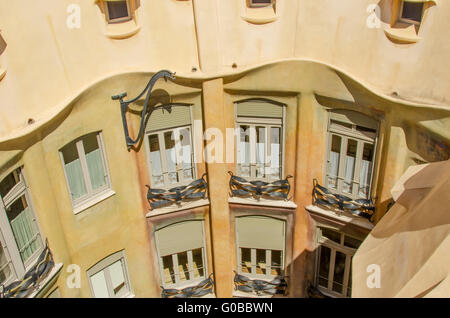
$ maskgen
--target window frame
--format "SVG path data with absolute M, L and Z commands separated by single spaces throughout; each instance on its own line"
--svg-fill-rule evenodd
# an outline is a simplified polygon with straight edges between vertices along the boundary
M 154 239 L 158 258 L 158 262 L 161 284 L 165 289 L 172 288 L 180 289 L 192 286 L 194 286 L 200 282 L 208 277 L 208 268 L 207 255 L 205 231 L 205 220 L 193 220 L 185 220 L 177 222 L 172 223 L 160 228 L 155 231 Z M 174 254 L 170 254 L 162 256 L 160 251 L 160 247 L 158 235 L 156 235 L 156 232 L 166 227 L 169 227 L 176 224 L 181 222 L 201 222 L 202 234 L 202 247 L 198 247 L 194 249 L 179 252 Z M 179 280 L 179 276 L 178 255 L 182 253 L 187 252 L 188 260 L 188 264 L 189 272 L 193 272 L 193 262 L 192 251 L 201 248 L 202 252 L 203 272 L 203 276 L 193 279 L 188 280 L 181 282 Z M 166 284 L 164 272 L 163 257 L 171 255 L 174 269 L 175 283 L 173 284 Z
M 133 19 L 133 16 L 131 11 L 131 7 L 130 0 L 122 0 L 126 2 L 127 7 L 127 11 L 128 15 L 125 17 L 118 18 L 112 19 L 110 17 L 108 2 L 115 2 L 113 1 L 104 0 L 104 6 L 106 21 L 109 24 L 113 24 L 125 22 L 129 21 Z
M 14 176 L 20 180 L 16 183 L 3 198 L 0 195 L 0 243 L 4 251 L 7 265 L 10 264 L 12 272 L 11 276 L 2 283 L 6 286 L 12 282 L 22 277 L 33 265 L 45 247 L 42 232 L 29 191 L 23 169 L 21 166 L 9 173 L 16 175 Z M 6 212 L 8 208 L 23 196 L 24 196 L 31 214 L 37 230 L 36 237 L 40 237 L 41 245 L 25 262 L 23 261 L 9 221 Z
M 353 199 L 371 199 L 373 196 L 373 190 L 375 178 L 374 174 L 377 161 L 378 145 L 379 147 L 378 139 L 380 132 L 380 126 L 378 122 L 375 134 L 373 138 L 368 137 L 363 134 L 359 133 L 356 129 L 357 126 L 365 128 L 372 128 L 365 126 L 361 123 L 352 122 L 352 126 L 351 130 L 345 129 L 340 129 L 336 127 L 332 127 L 331 121 L 333 120 L 331 114 L 334 111 L 329 111 L 328 117 L 327 130 L 326 150 L 325 155 L 324 184 L 331 192 L 347 196 Z M 367 198 L 359 195 L 360 175 L 362 159 L 364 148 L 364 144 L 368 144 L 373 145 L 373 149 L 372 166 L 370 172 L 370 180 L 368 183 L 369 188 Z M 354 175 L 351 182 L 352 186 L 352 193 L 348 193 L 342 190 L 343 184 L 345 180 L 345 159 L 348 147 L 348 139 L 355 140 L 357 143 L 357 149 L 355 159 Z M 340 153 L 337 181 L 337 185 L 336 189 L 329 186 L 328 180 L 331 155 L 332 140 L 333 134 L 341 138 Z M 348 112 L 352 112 L 367 116 L 361 113 L 353 111 Z
M 421 18 L 420 21 L 418 21 L 406 18 L 403 18 L 403 11 L 405 3 L 405 1 L 401 0 L 399 6 L 398 21 L 410 24 L 418 25 L 419 26 L 422 22 L 426 8 L 424 3 L 422 1 L 421 3 L 423 7 L 422 8 Z
M 145 141 L 144 140 L 147 156 L 147 163 L 151 186 L 167 190 L 178 186 L 187 185 L 197 179 L 197 168 L 195 162 L 195 149 L 196 149 L 193 137 L 193 131 L 192 124 L 156 130 L 150 130 L 146 132 L 144 137 Z M 190 136 L 191 155 L 192 175 L 192 180 L 184 178 L 182 163 L 180 169 L 179 156 L 181 148 L 180 130 L 188 128 Z M 171 132 L 179 139 L 174 140 L 175 144 L 175 154 L 177 162 L 176 165 L 176 171 L 178 178 L 180 181 L 176 183 L 169 183 L 169 178 L 168 176 L 169 172 L 167 168 L 167 157 L 165 154 L 166 147 L 165 149 L 164 134 L 167 132 Z M 149 138 L 150 135 L 157 135 L 160 150 L 161 164 L 161 173 L 163 177 L 163 185 L 156 186 L 153 180 L 153 174 Z
M 357 250 L 357 249 L 344 245 L 345 235 L 362 242 L 363 240 L 336 229 L 321 225 L 316 227 L 316 243 L 317 245 L 315 259 L 316 257 L 315 265 L 314 284 L 319 291 L 328 296 L 335 298 L 349 298 L 348 293 L 352 259 Z M 342 294 L 333 290 L 335 263 L 336 252 L 340 252 L 346 256 L 344 274 L 342 288 Z M 327 289 L 323 286 L 319 285 L 320 259 L 322 245 L 330 249 L 330 259 L 328 277 L 327 276 L 328 284 Z M 321 227 L 327 228 L 340 234 L 340 244 L 322 235 Z
M 83 210 L 77 210 L 87 204 L 94 204 L 99 197 L 108 192 L 112 191 L 112 185 L 106 156 L 106 152 L 103 140 L 102 131 L 92 132 L 79 137 L 63 146 L 59 151 L 59 152 L 68 192 L 74 213 L 77 214 Z M 86 156 L 83 144 L 84 138 L 95 133 L 101 156 L 102 164 L 104 169 L 105 185 L 95 190 L 92 189 L 92 186 L 86 160 Z M 86 194 L 77 199 L 73 199 L 72 193 L 70 188 L 69 179 L 66 171 L 64 158 L 62 150 L 66 147 L 73 144 L 74 142 L 77 152 L 86 189 Z
M 268 7 L 273 6 L 274 2 L 274 0 L 270 0 L 270 3 L 254 3 L 254 1 L 252 0 L 248 0 L 248 7 L 253 8 L 257 8 Z
M 89 283 L 91 294 L 94 299 L 95 295 L 91 279 L 91 277 L 100 272 L 105 271 L 105 277 L 106 285 L 108 290 L 109 298 L 128 298 L 134 296 L 133 291 L 129 275 L 128 267 L 126 257 L 125 250 L 121 250 L 110 255 L 101 260 L 87 270 L 86 273 Z M 106 275 L 106 270 L 109 274 L 109 272 L 109 267 L 120 260 L 121 262 L 124 277 L 124 281 L 128 289 L 127 293 L 120 297 L 116 297 L 112 294 L 113 292 L 109 275 L 110 274 Z

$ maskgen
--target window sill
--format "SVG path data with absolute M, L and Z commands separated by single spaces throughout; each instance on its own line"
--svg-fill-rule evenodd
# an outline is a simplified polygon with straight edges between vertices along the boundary
M 417 35 L 416 28 L 415 24 L 396 23 L 393 27 L 389 27 L 384 30 L 387 37 L 392 40 L 396 42 L 405 43 L 414 43 L 418 42 L 421 38 Z
M 1 68 L 0 69 L 0 81 L 3 79 L 6 74 L 6 70 Z
M 232 294 L 232 297 L 237 298 L 273 298 L 277 295 L 257 295 L 252 293 L 248 293 L 236 290 L 234 290 Z M 279 297 L 279 296 L 280 295 L 276 296 Z
M 125 22 L 119 23 L 115 23 L 107 24 L 106 29 L 106 33 L 104 34 L 108 37 L 112 39 L 123 39 L 131 37 L 139 31 L 141 27 L 137 25 L 135 21 L 134 20 L 130 20 Z
M 247 198 L 229 197 L 228 201 L 229 203 L 240 204 L 251 205 L 264 206 L 280 208 L 286 208 L 295 209 L 298 207 L 297 206 L 294 202 L 290 201 L 278 200 L 271 200 L 260 198 L 262 199 L 258 200 L 251 198 Z
M 63 266 L 63 263 L 57 263 L 52 269 L 44 280 L 38 285 L 37 290 L 36 290 L 27 297 L 30 298 L 38 298 L 42 296 L 53 284 L 57 279 L 58 278 L 60 273 Z
M 182 205 L 177 205 L 175 204 L 171 206 L 159 208 L 152 210 L 146 214 L 146 218 L 151 217 L 159 215 L 171 213 L 195 208 L 209 205 L 210 203 L 209 199 L 200 199 L 195 201 L 189 202 L 184 202 L 180 204 Z
M 274 8 L 271 6 L 266 6 L 268 7 L 252 8 L 246 7 L 245 14 L 245 15 L 241 17 L 246 21 L 253 24 L 264 24 L 272 22 L 274 22 L 278 17 L 275 12 Z
M 339 215 L 332 211 L 326 210 L 320 207 L 313 205 L 309 205 L 305 207 L 307 211 L 321 215 L 322 215 L 328 218 L 331 218 L 344 223 L 350 223 L 363 228 L 370 230 L 372 230 L 374 226 L 369 220 L 356 216 L 351 215 L 346 212 L 342 212 L 342 215 Z
M 91 198 L 87 201 L 74 207 L 73 210 L 74 214 L 77 214 L 108 198 L 116 194 L 115 193 L 112 189 L 108 189 L 98 194 Z

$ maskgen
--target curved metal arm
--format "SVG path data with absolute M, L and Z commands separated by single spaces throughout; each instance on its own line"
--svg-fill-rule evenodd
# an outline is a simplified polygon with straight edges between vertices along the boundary
M 175 79 L 175 74 L 167 70 L 161 70 L 154 74 L 151 78 L 143 91 L 136 97 L 128 101 L 124 101 L 123 98 L 127 96 L 127 93 L 124 93 L 110 97 L 114 100 L 119 100 L 121 109 L 122 120 L 125 136 L 128 151 L 133 145 L 136 145 L 142 137 L 144 130 L 148 105 L 150 99 L 150 95 L 154 85 L 158 79 L 163 78 L 166 82 L 168 77 L 173 80 Z M 145 97 L 144 107 L 141 113 L 140 125 L 138 135 L 134 141 L 129 135 L 128 124 L 126 118 L 126 112 L 128 108 L 129 104 L 133 103 L 142 97 L 147 91 L 146 99 Z

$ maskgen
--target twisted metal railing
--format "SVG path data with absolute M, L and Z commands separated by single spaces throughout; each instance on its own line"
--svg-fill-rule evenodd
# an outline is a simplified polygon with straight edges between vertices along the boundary
M 313 191 L 313 204 L 332 210 L 336 212 L 341 213 L 345 211 L 357 216 L 363 217 L 371 221 L 373 217 L 375 212 L 375 208 L 374 203 L 372 199 L 353 199 L 344 195 L 332 193 L 330 190 L 324 187 L 319 184 L 317 178 L 312 181 L 314 186 Z
M 288 285 L 286 280 L 284 276 L 279 276 L 275 277 L 272 281 L 268 281 L 256 279 L 251 279 L 234 271 L 235 275 L 234 280 L 235 290 L 236 290 L 248 293 L 253 293 L 259 296 L 266 294 L 269 295 L 274 295 L 279 294 L 286 295 Z
M 288 198 L 291 187 L 288 179 L 293 177 L 289 174 L 285 179 L 279 180 L 272 182 L 268 182 L 256 180 L 254 181 L 248 181 L 242 177 L 236 176 L 229 170 L 230 178 L 229 185 L 231 192 L 231 196 L 236 197 L 254 197 L 255 199 L 259 199 L 263 197 L 271 199 L 288 200 L 291 198 Z
M 146 185 L 148 189 L 147 195 L 147 199 L 149 203 L 152 210 L 158 208 L 164 207 L 173 204 L 180 204 L 184 201 L 190 201 L 194 200 L 203 199 L 206 197 L 207 188 L 206 173 L 201 176 L 201 178 L 194 181 L 187 185 L 175 187 L 168 190 L 150 188 L 150 186 Z
M 0 294 L 0 298 L 25 298 L 28 296 L 39 287 L 40 282 L 45 279 L 55 264 L 50 250 L 48 246 L 48 242 L 46 242 L 46 245 L 35 264 L 31 269 L 27 271 L 21 280 L 15 281 L 10 284 L 6 286 L 1 285 Z
M 208 278 L 202 281 L 197 285 L 192 287 L 188 287 L 183 289 L 165 289 L 161 286 L 162 290 L 161 295 L 162 298 L 190 298 L 201 297 L 208 294 L 213 293 L 214 283 L 212 278 L 213 274 L 211 274 Z

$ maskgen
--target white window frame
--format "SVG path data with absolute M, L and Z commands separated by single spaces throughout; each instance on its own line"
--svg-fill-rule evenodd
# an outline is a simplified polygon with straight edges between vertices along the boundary
M 274 0 L 271 0 L 270 3 L 256 3 L 252 0 L 248 0 L 248 3 L 249 7 L 253 8 L 257 8 L 273 6 L 274 2 Z
M 284 107 L 283 109 L 283 119 L 275 118 L 260 118 L 236 116 L 236 169 L 237 175 L 250 180 L 260 180 L 268 182 L 279 180 L 283 178 L 284 172 L 284 166 L 285 134 L 283 122 L 284 122 Z M 270 132 L 272 127 L 276 128 L 280 128 L 280 156 L 279 160 L 280 164 L 280 174 L 278 178 L 271 178 L 269 173 L 270 171 L 270 163 L 265 162 L 265 176 L 261 178 L 256 177 L 256 126 L 261 126 L 266 128 L 265 140 L 266 148 L 266 159 L 271 158 L 271 153 Z M 240 139 L 240 125 L 246 125 L 250 126 L 250 134 L 249 138 L 250 148 L 250 177 L 242 176 L 240 158 L 241 158 Z
M 373 152 L 372 165 L 370 173 L 371 177 L 369 182 L 368 199 L 372 197 L 373 184 L 374 180 L 374 176 L 377 154 L 377 143 L 379 132 L 379 126 L 376 130 L 374 138 L 370 138 L 356 131 L 356 126 L 367 128 L 366 126 L 356 123 L 352 123 L 352 130 L 339 129 L 331 126 L 331 122 L 333 119 L 329 118 L 328 122 L 327 137 L 326 162 L 324 181 L 324 186 L 334 193 L 345 195 L 353 199 L 365 198 L 359 195 L 360 175 L 361 161 L 362 163 L 363 148 L 365 143 L 373 145 Z M 342 190 L 345 177 L 345 162 L 347 151 L 348 141 L 349 139 L 356 140 L 357 144 L 357 149 L 355 161 L 354 176 L 352 182 L 352 193 L 348 193 Z M 329 169 L 331 154 L 332 138 L 333 134 L 341 138 L 340 155 L 336 189 L 329 187 L 328 183 Z
M 107 192 L 112 192 L 111 183 L 104 144 L 103 142 L 102 131 L 98 132 L 95 132 L 84 135 L 67 144 L 59 150 L 60 157 L 66 181 L 67 188 L 73 209 L 75 214 L 80 213 L 85 207 L 97 203 Z M 74 141 L 80 162 L 87 193 L 81 197 L 76 199 L 73 199 L 65 167 L 65 163 L 62 149 L 67 146 L 73 143 Z M 105 185 L 95 190 L 92 189 L 92 186 L 87 165 L 83 142 L 84 138 L 92 134 L 96 134 L 97 141 L 99 148 L 104 169 Z
M 405 3 L 405 1 L 401 0 L 401 2 L 399 6 L 399 15 L 398 19 L 399 21 L 407 23 L 416 25 L 420 25 L 423 19 L 423 17 L 425 10 L 425 3 L 422 2 L 423 7 L 421 17 L 421 21 L 417 21 L 405 18 L 403 18 L 403 10 Z
M 91 280 L 90 278 L 101 271 L 105 271 L 105 277 L 106 283 L 108 290 L 109 298 L 128 298 L 134 296 L 129 276 L 128 268 L 127 264 L 125 250 L 120 251 L 112 254 L 103 259 L 86 271 L 88 279 L 92 296 L 95 297 L 95 295 Z M 109 274 L 109 266 L 120 260 L 122 267 L 125 283 L 128 290 L 128 293 L 120 297 L 115 297 Z
M 186 185 L 197 179 L 197 172 L 196 165 L 194 161 L 195 156 L 194 152 L 196 147 L 193 138 L 192 125 L 184 125 L 182 126 L 145 132 L 145 144 L 147 155 L 148 172 L 150 177 L 151 186 L 155 188 L 170 189 L 179 186 Z M 150 135 L 157 135 L 160 149 L 161 162 L 161 166 L 163 178 L 163 185 L 154 186 L 153 175 L 151 160 L 149 138 Z M 176 172 L 178 176 L 179 182 L 175 183 L 169 183 L 169 172 L 167 166 L 167 159 L 166 157 L 164 135 L 167 132 L 172 132 L 175 139 L 175 154 L 177 163 L 176 164 Z M 184 179 L 184 174 L 182 162 L 182 158 L 180 158 L 181 148 L 180 131 L 187 128 L 189 129 L 190 137 L 191 154 L 192 174 L 192 179 Z
M 163 257 L 160 252 L 159 244 L 159 240 L 157 235 L 155 235 L 156 250 L 158 255 L 161 284 L 165 289 L 171 288 L 182 289 L 190 286 L 194 286 L 203 280 L 207 277 L 209 272 L 208 267 L 206 253 L 206 246 L 205 235 L 204 222 L 202 219 L 202 233 L 203 245 L 202 247 L 198 247 L 192 250 L 182 251 L 178 253 L 174 254 L 170 254 L 172 257 L 172 261 L 174 268 L 175 284 L 166 284 L 164 272 Z M 180 273 L 179 272 L 178 259 L 177 255 L 182 253 L 187 252 L 188 258 L 188 267 L 190 275 L 194 271 L 193 264 L 193 260 L 192 251 L 201 248 L 202 252 L 203 272 L 203 276 L 197 277 L 197 278 L 184 281 L 179 280 Z M 198 220 L 186 220 L 185 222 L 189 222 L 191 221 L 198 222 Z M 165 257 L 170 255 L 164 255 Z
M 349 286 L 351 264 L 352 258 L 356 252 L 357 249 L 352 248 L 344 245 L 345 236 L 349 236 L 362 242 L 362 240 L 342 232 L 335 229 L 329 229 L 341 234 L 340 240 L 339 244 L 336 242 L 323 236 L 319 225 L 316 232 L 318 246 L 316 250 L 315 282 L 315 286 L 325 295 L 336 298 L 348 298 L 347 294 Z M 339 293 L 333 290 L 335 260 L 336 252 L 340 252 L 346 255 L 344 275 L 343 282 L 342 293 Z M 320 256 L 322 245 L 330 249 L 330 260 L 328 278 L 328 286 L 326 287 L 319 285 Z
M 2 246 L 6 257 L 7 263 L 12 265 L 12 276 L 3 283 L 6 287 L 10 283 L 20 278 L 32 267 L 44 248 L 44 242 L 40 225 L 36 216 L 22 168 L 19 168 L 10 173 L 14 173 L 19 180 L 13 188 L 0 200 L 0 243 Z M 7 216 L 6 211 L 11 205 L 23 196 L 25 196 L 25 198 L 36 225 L 37 231 L 36 236 L 39 236 L 41 241 L 41 247 L 32 254 L 26 262 L 23 262 L 10 224 Z
M 132 19 L 132 15 L 131 10 L 130 0 L 126 0 L 127 10 L 128 15 L 125 17 L 118 18 L 114 19 L 110 19 L 109 15 L 108 0 L 104 0 L 104 6 L 106 21 L 111 24 L 124 22 L 129 21 Z

